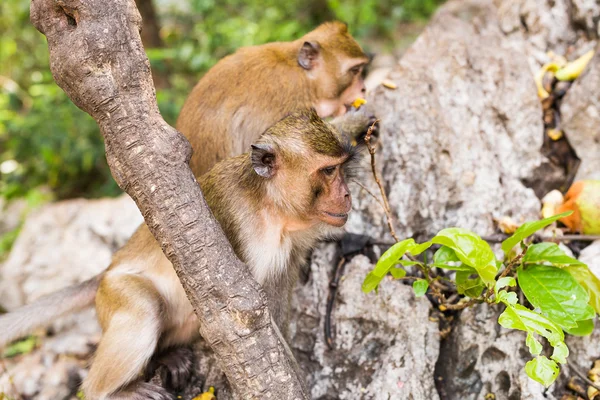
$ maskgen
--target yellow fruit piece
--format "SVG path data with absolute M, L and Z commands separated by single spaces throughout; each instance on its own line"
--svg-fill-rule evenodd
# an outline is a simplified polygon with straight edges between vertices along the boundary
M 563 81 L 571 81 L 577 78 L 585 69 L 588 64 L 594 56 L 594 50 L 591 50 L 586 53 L 577 59 L 573 61 L 568 63 L 562 68 L 557 71 L 555 75 L 558 80 Z
M 563 132 L 559 129 L 551 128 L 546 131 L 547 135 L 554 141 L 561 139 L 563 136 Z
M 554 62 L 551 62 L 546 64 L 539 70 L 534 79 L 537 87 L 538 92 L 538 96 L 542 101 L 550 95 L 543 86 L 543 80 L 546 72 L 556 72 L 560 68 L 558 64 Z
M 367 100 L 363 98 L 356 98 L 351 104 L 352 107 L 357 108 L 358 108 L 363 105 L 367 103 Z
M 215 390 L 213 386 L 209 387 L 208 391 L 201 394 L 193 398 L 192 400 L 216 400 L 216 395 L 215 397 L 214 393 Z
M 397 85 L 393 82 L 389 80 L 385 79 L 387 80 L 383 80 L 381 83 L 383 86 L 389 89 L 397 89 Z

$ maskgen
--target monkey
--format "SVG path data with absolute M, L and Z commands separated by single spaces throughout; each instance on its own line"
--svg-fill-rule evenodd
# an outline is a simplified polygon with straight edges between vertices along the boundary
M 292 113 L 265 131 L 250 147 L 250 151 L 218 163 L 198 180 L 207 203 L 239 258 L 246 264 L 267 295 L 268 306 L 278 327 L 283 330 L 287 325 L 291 292 L 301 265 L 318 240 L 335 233 L 346 223 L 352 204 L 346 176 L 356 158 L 356 148 L 333 127 L 321 119 L 314 108 Z M 125 245 L 116 252 L 108 269 L 90 280 L 42 298 L 32 304 L 0 317 L 0 348 L 35 327 L 43 325 L 66 313 L 95 303 L 97 314 L 103 333 L 88 374 L 82 385 L 87 400 L 108 399 L 173 399 L 166 389 L 139 378 L 153 357 L 160 357 L 171 349 L 171 359 L 166 363 L 168 385 L 179 390 L 185 382 L 191 368 L 189 353 L 183 346 L 192 342 L 199 334 L 198 320 L 174 270 L 146 225 L 142 224 Z
M 339 22 L 327 22 L 297 40 L 290 42 L 278 42 L 242 48 L 221 60 L 204 75 L 190 93 L 182 108 L 175 127 L 185 135 L 190 142 L 194 151 L 190 165 L 196 176 L 203 174 L 219 160 L 239 154 L 251 144 L 264 130 L 294 110 L 303 108 L 314 107 L 321 118 L 336 117 L 331 124 L 353 136 L 363 135 L 375 119 L 371 111 L 366 112 L 364 106 L 349 118 L 344 117 L 355 98 L 364 97 L 366 92 L 362 72 L 370 59 L 350 34 L 346 24 Z

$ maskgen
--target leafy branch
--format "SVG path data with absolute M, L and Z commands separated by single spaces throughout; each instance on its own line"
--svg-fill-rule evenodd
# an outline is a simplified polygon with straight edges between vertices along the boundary
M 564 332 L 575 335 L 588 335 L 593 331 L 595 314 L 600 312 L 600 280 L 593 275 L 585 264 L 569 256 L 555 243 L 526 244 L 526 238 L 570 213 L 564 213 L 542 220 L 525 223 L 511 236 L 501 243 L 506 256 L 503 261 L 497 260 L 489 244 L 474 233 L 462 228 L 451 228 L 443 229 L 429 241 L 417 244 L 413 239 L 402 240 L 390 247 L 380 258 L 374 268 L 365 278 L 362 289 L 366 294 L 376 289 L 381 281 L 389 274 L 395 279 L 406 278 L 406 266 L 417 266 L 425 277 L 413 280 L 413 288 L 417 296 L 422 296 L 429 290 L 432 295 L 441 299 L 439 309 L 443 311 L 450 310 L 459 310 L 478 303 L 502 304 L 506 307 L 497 322 L 505 328 L 521 330 L 527 333 L 526 344 L 534 358 L 526 364 L 525 371 L 531 378 L 549 387 L 559 374 L 559 364 L 564 364 L 569 352 L 564 340 Z M 434 292 L 434 284 L 440 277 L 434 275 L 437 269 L 453 271 L 455 275 L 454 280 L 446 279 L 465 298 L 454 304 L 446 303 L 444 296 Z M 432 262 L 405 260 L 406 255 L 418 256 L 435 244 L 440 246 L 434 253 Z M 532 308 L 519 304 L 517 294 L 509 287 L 518 287 L 524 294 Z M 542 354 L 543 346 L 537 337 L 544 337 L 553 348 L 550 358 Z M 516 255 L 513 250 L 516 246 L 519 250 Z

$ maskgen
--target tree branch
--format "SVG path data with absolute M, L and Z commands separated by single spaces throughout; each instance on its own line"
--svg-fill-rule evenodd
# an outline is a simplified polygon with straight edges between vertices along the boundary
M 112 173 L 120 187 L 132 197 L 142 212 L 146 222 L 176 271 L 201 323 L 201 333 L 214 350 L 237 398 L 307 399 L 308 395 L 296 363 L 270 316 L 265 295 L 244 264 L 238 259 L 206 204 L 196 180 L 188 166 L 192 150 L 186 139 L 162 119 L 157 106 L 148 62 L 139 35 L 141 18 L 133 0 L 31 0 L 31 22 L 47 37 L 50 55 L 50 67 L 55 80 L 77 106 L 88 113 L 96 120 L 105 139 L 107 159 Z

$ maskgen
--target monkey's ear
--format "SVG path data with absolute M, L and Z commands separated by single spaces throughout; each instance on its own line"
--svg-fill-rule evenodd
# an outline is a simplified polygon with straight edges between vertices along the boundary
M 270 178 L 275 175 L 277 163 L 276 152 L 272 146 L 267 144 L 255 144 L 251 146 L 251 160 L 253 168 L 258 175 L 265 178 Z
M 307 70 L 311 70 L 315 65 L 320 51 L 320 47 L 317 42 L 313 42 L 305 41 L 298 54 L 298 63 L 303 69 Z

